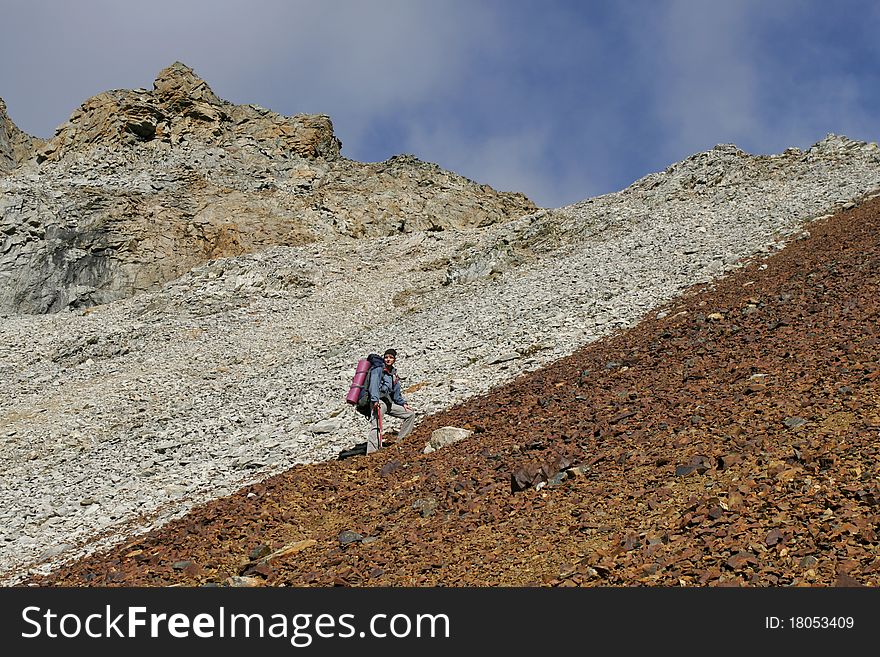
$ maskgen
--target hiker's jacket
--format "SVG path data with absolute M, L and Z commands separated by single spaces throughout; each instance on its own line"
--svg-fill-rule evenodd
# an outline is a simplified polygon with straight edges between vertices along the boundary
M 390 398 L 394 403 L 402 406 L 406 403 L 402 395 L 400 383 L 396 368 L 392 367 L 390 372 L 385 372 L 384 365 L 371 368 L 369 378 L 369 391 L 371 402 L 374 403 L 382 399 Z

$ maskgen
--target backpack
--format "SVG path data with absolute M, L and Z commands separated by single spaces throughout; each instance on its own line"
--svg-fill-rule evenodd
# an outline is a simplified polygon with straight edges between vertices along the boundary
M 357 401 L 355 405 L 355 410 L 359 413 L 369 419 L 372 413 L 369 389 L 370 375 L 372 367 L 367 373 Z
M 384 359 L 379 354 L 371 353 L 364 359 L 359 359 L 346 401 L 355 406 L 355 410 L 366 418 L 370 418 L 372 413 L 369 391 L 370 375 L 375 367 L 384 367 Z

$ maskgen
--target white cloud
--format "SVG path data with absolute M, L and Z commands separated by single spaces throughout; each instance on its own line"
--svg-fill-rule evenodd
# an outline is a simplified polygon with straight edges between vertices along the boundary
M 872 66 L 867 62 L 855 70 L 847 70 L 847 60 L 859 45 L 858 26 L 854 22 L 848 30 L 853 42 L 835 39 L 822 22 L 832 23 L 864 20 L 878 22 L 877 9 L 866 12 L 850 8 L 850 12 L 817 3 L 812 5 L 784 0 L 771 3 L 746 0 L 741 2 L 711 3 L 677 0 L 656 8 L 657 30 L 646 34 L 642 52 L 646 67 L 652 71 L 654 100 L 651 114 L 658 123 L 657 132 L 665 134 L 663 150 L 674 153 L 676 159 L 723 142 L 735 143 L 749 152 L 777 153 L 789 146 L 809 146 L 830 131 L 860 139 L 876 133 L 875 113 L 863 83 Z
M 0 72 L 12 89 L 10 106 L 21 101 L 21 107 L 52 106 L 53 128 L 90 95 L 111 88 L 149 87 L 157 71 L 178 59 L 194 68 L 221 96 L 236 102 L 261 104 L 286 113 L 330 111 L 326 108 L 348 107 L 365 117 L 397 106 L 429 103 L 433 98 L 454 92 L 481 42 L 480 35 L 491 31 L 491 14 L 473 3 L 414 0 L 283 2 L 278 0 L 214 1 L 154 0 L 146 5 L 95 0 L 72 3 L 20 3 L 5 12 L 6 25 L 11 25 L 0 45 Z M 30 127 L 44 121 L 50 112 L 25 113 L 19 122 Z M 45 122 L 39 132 L 46 133 Z
M 269 39 L 274 45 L 262 45 L 262 59 L 259 73 L 241 72 L 238 80 L 230 80 L 230 86 L 246 90 L 250 99 L 238 98 L 237 102 L 257 102 L 287 114 L 299 112 L 320 112 L 330 114 L 346 150 L 357 149 L 377 121 L 390 120 L 414 112 L 430 112 L 459 98 L 471 67 L 482 51 L 492 45 L 482 35 L 491 34 L 492 14 L 475 3 L 386 1 L 382 2 L 341 2 L 304 4 L 289 14 L 289 28 L 271 27 Z M 247 76 L 258 75 L 259 89 L 247 83 Z M 265 85 L 265 79 L 276 80 L 276 85 Z
M 501 191 L 522 191 L 541 207 L 553 207 L 555 199 L 566 198 L 577 200 L 591 196 L 595 181 L 583 179 L 583 166 L 549 168 L 548 163 L 554 156 L 556 133 L 550 126 L 537 122 L 528 129 L 512 133 L 479 135 L 471 139 L 463 138 L 462 133 L 453 126 L 441 125 L 414 125 L 409 128 L 406 139 L 407 150 L 424 159 Z
M 568 203 L 625 186 L 639 177 L 720 142 L 732 142 L 751 152 L 778 152 L 789 145 L 809 145 L 831 131 L 876 140 L 878 63 L 873 37 L 880 24 L 880 11 L 869 2 L 825 4 L 798 0 L 759 1 L 635 0 L 623 3 L 434 0 L 154 0 L 147 4 L 104 0 L 4 0 L 4 34 L 0 42 L 0 92 L 14 121 L 30 133 L 46 137 L 87 97 L 110 88 L 150 87 L 157 72 L 177 59 L 189 65 L 225 100 L 262 105 L 280 113 L 329 113 L 346 156 L 370 162 L 406 151 L 500 189 L 523 191 L 541 205 Z
M 709 148 L 721 141 L 731 141 L 760 129 L 761 121 L 759 102 L 759 63 L 750 40 L 750 18 L 755 6 L 751 3 L 696 3 L 686 0 L 679 0 L 668 4 L 660 14 L 654 38 L 648 40 L 645 54 L 654 72 L 655 116 L 665 127 L 668 141 L 687 153 Z

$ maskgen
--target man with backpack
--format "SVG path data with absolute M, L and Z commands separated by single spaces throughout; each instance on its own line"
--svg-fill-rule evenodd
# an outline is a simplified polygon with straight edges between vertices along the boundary
M 382 446 L 381 436 L 383 413 L 404 421 L 398 435 L 398 440 L 402 440 L 411 432 L 414 422 L 415 414 L 402 395 L 400 382 L 395 365 L 397 357 L 396 349 L 387 349 L 383 355 L 381 363 L 375 362 L 379 359 L 371 360 L 368 389 L 371 405 L 370 428 L 367 441 L 367 454 L 376 451 Z

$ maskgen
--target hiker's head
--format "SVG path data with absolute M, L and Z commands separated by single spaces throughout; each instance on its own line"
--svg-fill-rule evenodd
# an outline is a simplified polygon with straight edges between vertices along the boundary
M 385 351 L 383 357 L 385 364 L 392 364 L 396 361 L 397 353 L 395 349 L 391 348 Z

